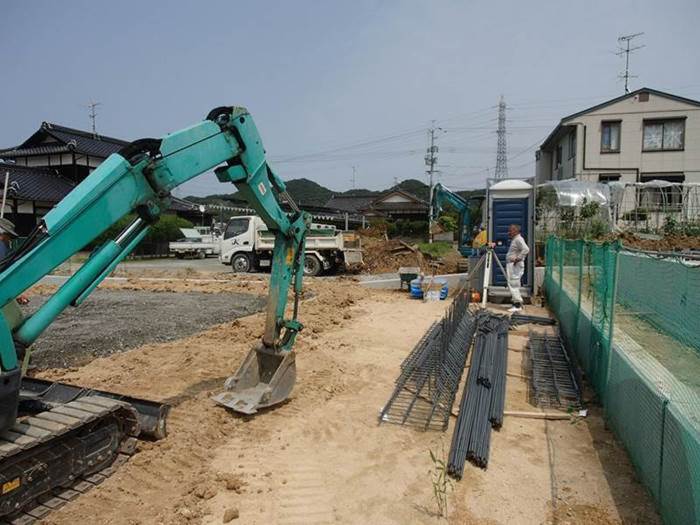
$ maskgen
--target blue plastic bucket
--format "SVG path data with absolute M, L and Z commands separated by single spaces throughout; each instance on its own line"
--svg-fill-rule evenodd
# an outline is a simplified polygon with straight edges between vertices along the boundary
M 445 300 L 448 295 L 448 286 L 447 279 L 443 278 L 436 278 L 432 280 L 431 289 L 435 290 L 440 286 L 440 299 Z M 410 282 L 410 294 L 412 298 L 421 299 L 423 298 L 422 281 L 419 277 Z M 430 283 L 430 277 L 425 279 Z

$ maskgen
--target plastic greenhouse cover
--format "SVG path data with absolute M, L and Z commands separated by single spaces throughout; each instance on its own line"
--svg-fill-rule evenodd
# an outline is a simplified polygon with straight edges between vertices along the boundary
M 593 182 L 581 181 L 572 179 L 557 181 L 550 181 L 543 184 L 539 187 L 552 187 L 556 193 L 559 206 L 572 207 L 579 206 L 584 203 L 584 198 L 586 203 L 596 202 L 602 206 L 607 206 L 610 202 L 610 189 L 607 184 Z

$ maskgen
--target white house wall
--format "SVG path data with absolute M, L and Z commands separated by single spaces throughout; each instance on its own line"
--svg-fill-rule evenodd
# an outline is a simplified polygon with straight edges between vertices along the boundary
M 564 122 L 568 125 L 575 124 L 577 128 L 577 152 L 574 172 L 576 177 L 582 180 L 597 180 L 600 173 L 620 173 L 623 181 L 635 182 L 637 171 L 641 174 L 681 172 L 685 174 L 685 182 L 700 182 L 700 107 L 650 93 L 648 102 L 639 102 L 638 95 Z M 643 121 L 648 119 L 677 118 L 685 117 L 684 149 L 680 151 L 662 151 L 642 152 L 643 130 Z M 620 120 L 620 153 L 601 153 L 601 123 L 608 120 Z M 584 165 L 584 143 L 585 145 L 585 168 Z

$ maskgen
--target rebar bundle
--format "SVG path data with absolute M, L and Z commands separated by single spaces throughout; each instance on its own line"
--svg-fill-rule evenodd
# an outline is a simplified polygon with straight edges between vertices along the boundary
M 476 326 L 476 316 L 468 309 L 469 297 L 469 289 L 462 289 L 457 295 L 443 318 L 438 322 L 433 324 L 403 362 L 393 393 L 381 412 L 379 421 L 400 424 L 406 424 L 424 429 L 446 430 L 450 415 Z
M 537 316 L 520 313 L 513 313 L 510 317 L 512 327 L 522 324 L 556 325 L 556 321 L 552 318 L 547 317 Z
M 457 479 L 462 477 L 466 459 L 483 469 L 487 467 L 489 455 L 491 428 L 500 429 L 502 425 L 504 408 L 507 364 L 507 347 L 509 319 L 483 311 L 479 314 L 471 363 L 460 405 L 459 413 L 453 435 L 448 461 L 448 473 Z
M 581 407 L 581 400 L 580 389 L 575 374 L 573 365 L 565 349 L 561 338 L 557 335 L 530 332 L 528 345 L 532 391 L 532 397 L 536 402 L 538 406 L 545 407 L 568 409 L 577 409 Z

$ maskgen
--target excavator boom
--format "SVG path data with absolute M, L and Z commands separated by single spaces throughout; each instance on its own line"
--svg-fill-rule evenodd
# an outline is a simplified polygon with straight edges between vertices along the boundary
M 135 248 L 169 205 L 172 190 L 198 175 L 213 170 L 220 182 L 233 183 L 275 236 L 265 327 L 260 347 L 253 349 L 238 371 L 225 384 L 226 391 L 215 398 L 218 403 L 246 413 L 281 402 L 291 393 L 296 378 L 293 342 L 303 325 L 296 319 L 302 284 L 305 236 L 311 217 L 297 208 L 281 180 L 268 165 L 261 139 L 250 114 L 242 107 L 220 107 L 211 111 L 204 121 L 159 139 L 139 139 L 108 158 L 42 219 L 37 227 L 15 251 L 0 261 L 0 483 L 13 489 L 0 494 L 0 518 L 65 482 L 63 474 L 38 482 L 26 473 L 49 460 L 52 444 L 100 456 L 100 469 L 134 449 L 126 444 L 150 427 L 158 429 L 151 437 L 164 437 L 167 407 L 151 406 L 148 402 L 62 385 L 22 385 L 22 373 L 29 361 L 32 342 L 69 306 L 80 305 L 107 275 Z M 135 219 L 116 237 L 95 249 L 88 260 L 31 316 L 24 318 L 13 300 L 128 214 Z M 72 467 L 53 463 L 46 468 L 78 477 L 91 474 L 95 469 L 72 473 Z M 294 297 L 293 315 L 285 318 L 290 289 Z M 285 198 L 292 212 L 283 210 L 279 198 Z M 85 438 L 100 434 L 100 439 Z

